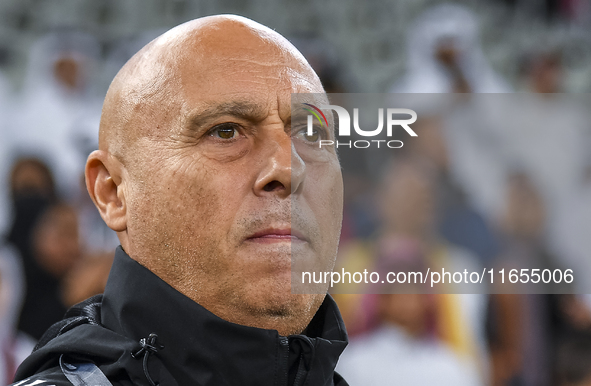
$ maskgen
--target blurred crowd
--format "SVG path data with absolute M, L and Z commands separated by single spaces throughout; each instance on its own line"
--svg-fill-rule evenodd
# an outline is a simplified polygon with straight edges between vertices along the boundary
M 587 96 L 562 95 L 564 76 L 561 52 L 555 47 L 541 47 L 522 60 L 520 82 L 512 84 L 489 65 L 479 44 L 477 18 L 468 9 L 453 5 L 440 5 L 427 10 L 417 20 L 408 37 L 407 70 L 389 89 L 394 93 L 425 93 L 396 97 L 397 105 L 419 98 L 418 120 L 413 126 L 419 137 L 407 141 L 402 150 L 384 156 L 345 149 L 341 153 L 345 174 L 345 217 L 337 268 L 351 272 L 376 271 L 384 278 L 387 272 L 425 272 L 427 267 L 444 267 L 449 271 L 477 271 L 494 267 L 541 269 L 573 268 L 580 280 L 569 289 L 574 293 L 588 292 L 589 258 L 591 163 L 591 123 Z M 492 294 L 425 294 L 425 289 L 411 286 L 397 294 L 349 294 L 337 288 L 335 295 L 352 340 L 337 369 L 354 385 L 591 385 L 591 303 L 588 295 L 554 294 L 511 294 L 510 287 L 491 289 Z M 427 93 L 457 93 L 452 97 L 430 97 Z M 496 93 L 528 92 L 524 94 L 500 94 Z
M 578 272 L 591 274 L 591 259 L 586 259 L 591 246 L 591 159 L 588 152 L 591 133 L 585 109 L 575 109 L 557 94 L 565 91 L 565 54 L 559 45 L 542 45 L 514 55 L 517 80 L 494 69 L 481 45 L 479 17 L 465 6 L 444 4 L 427 7 L 406 32 L 406 66 L 386 88 L 373 90 L 397 93 L 510 93 L 518 91 L 536 94 L 550 106 L 532 132 L 525 132 L 518 123 L 495 128 L 479 115 L 459 114 L 457 119 L 474 119 L 474 131 L 457 133 L 457 125 L 434 110 L 422 115 L 414 126 L 419 136 L 386 161 L 356 154 L 354 159 L 342 157 L 345 182 L 345 214 L 338 266 L 373 268 L 378 271 L 420 270 L 429 265 L 544 267 L 576 267 Z M 118 239 L 104 224 L 86 193 L 83 174 L 86 156 L 99 145 L 97 137 L 105 79 L 110 79 L 129 57 L 161 31 L 147 31 L 107 47 L 93 34 L 69 27 L 41 35 L 28 51 L 28 65 L 19 72 L 25 74 L 19 86 L 0 72 L 0 310 L 0 384 L 9 383 L 16 368 L 50 324 L 60 319 L 68 307 L 103 290 Z M 416 295 L 335 295 L 352 338 L 338 368 L 352 386 L 409 385 L 448 385 L 575 386 L 591 385 L 591 297 L 582 295 Z M 319 37 L 298 37 L 293 39 L 321 77 L 327 92 L 356 92 L 339 62 L 339 54 Z M 590 1 L 545 1 L 542 14 L 545 23 L 555 23 L 557 15 L 584 24 L 591 14 Z M 535 2 L 503 0 L 508 10 Z
M 62 318 L 67 308 L 103 290 L 118 241 L 114 232 L 106 227 L 86 192 L 84 177 L 85 160 L 90 151 L 98 147 L 98 129 L 102 100 L 92 89 L 93 66 L 100 58 L 100 48 L 96 38 L 82 32 L 62 29 L 41 37 L 31 49 L 27 75 L 20 90 L 12 95 L 3 78 L 0 84 L 0 176 L 3 188 L 0 193 L 0 229 L 3 236 L 0 252 L 0 384 L 10 383 L 16 367 L 32 350 L 36 342 L 50 325 Z

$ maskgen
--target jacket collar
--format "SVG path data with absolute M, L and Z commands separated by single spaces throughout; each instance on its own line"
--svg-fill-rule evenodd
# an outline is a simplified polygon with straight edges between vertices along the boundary
M 307 335 L 280 336 L 276 330 L 261 329 L 234 324 L 221 319 L 173 288 L 149 270 L 131 258 L 118 246 L 102 303 L 101 322 L 107 328 L 132 340 L 139 341 L 153 333 L 158 334 L 158 342 L 166 347 L 154 354 L 159 360 L 153 363 L 159 367 L 160 361 L 166 369 L 150 369 L 153 378 L 157 383 L 159 374 L 171 373 L 179 385 L 197 384 L 218 385 L 276 385 L 297 384 L 332 385 L 335 367 L 339 356 L 347 344 L 347 335 L 339 311 L 331 297 L 328 295 L 307 329 Z

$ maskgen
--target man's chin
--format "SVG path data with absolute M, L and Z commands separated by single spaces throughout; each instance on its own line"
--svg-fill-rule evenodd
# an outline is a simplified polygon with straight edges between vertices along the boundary
M 264 296 L 252 297 L 242 303 L 242 311 L 243 317 L 237 323 L 253 327 L 276 330 L 282 335 L 286 335 L 299 334 L 306 328 L 324 300 L 325 294 L 294 294 L 281 292 L 283 293 L 271 293 Z

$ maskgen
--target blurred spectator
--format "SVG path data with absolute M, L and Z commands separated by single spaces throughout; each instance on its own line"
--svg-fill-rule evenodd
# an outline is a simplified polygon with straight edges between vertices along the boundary
M 41 38 L 31 49 L 28 66 L 19 104 L 12 129 L 13 145 L 17 154 L 31 155 L 46 158 L 57 179 L 58 194 L 67 199 L 78 194 L 79 177 L 82 173 L 86 156 L 98 145 L 97 130 L 101 108 L 101 101 L 94 92 L 91 76 L 95 70 L 95 66 L 100 54 L 100 47 L 94 37 L 79 32 L 63 31 L 49 34 Z
M 64 277 L 66 273 L 70 270 L 80 257 L 81 253 L 78 234 L 78 226 L 77 215 L 75 211 L 72 207 L 62 204 L 56 204 L 49 208 L 41 217 L 35 227 L 33 238 L 33 243 L 36 261 L 40 266 L 45 271 L 55 278 L 59 279 Z
M 556 347 L 556 343 L 563 321 L 559 319 L 561 297 L 546 295 L 491 295 L 491 338 L 490 342 L 493 370 L 493 385 L 514 385 L 535 386 L 552 385 Z M 557 268 L 556 258 L 548 251 L 543 234 L 546 218 L 544 202 L 526 175 L 517 173 L 510 177 L 507 190 L 506 206 L 501 224 L 502 251 L 497 264 L 505 270 L 527 268 L 552 269 Z
M 336 370 L 343 375 L 351 385 L 364 386 L 373 386 L 406 385 L 410 386 L 451 385 L 455 386 L 466 385 L 482 385 L 472 367 L 465 363 L 450 349 L 440 342 L 424 335 L 423 326 L 425 325 L 429 300 L 428 295 L 412 294 L 377 295 L 382 325 L 368 335 L 352 339 L 342 356 Z
M 477 18 L 468 8 L 455 4 L 441 4 L 429 8 L 418 17 L 413 26 L 407 33 L 407 59 L 406 74 L 396 81 L 390 92 L 397 93 L 509 93 L 512 89 L 508 83 L 492 69 L 482 51 L 479 39 L 479 24 Z M 499 195 L 495 188 L 502 179 L 502 171 L 499 165 L 498 141 L 488 129 L 490 115 L 484 114 L 471 101 L 475 99 L 467 96 L 462 100 L 458 98 L 456 106 L 446 104 L 447 100 L 439 99 L 438 107 L 446 113 L 455 112 L 445 123 L 435 122 L 444 127 L 442 138 L 446 146 L 438 145 L 441 149 L 449 149 L 441 161 L 449 164 L 448 172 L 451 178 L 463 191 L 466 196 L 466 202 L 479 213 L 488 217 L 498 210 Z M 464 220 L 478 222 L 474 212 L 466 213 Z M 492 124 L 499 120 L 498 116 L 493 116 Z M 451 238 L 458 240 L 457 235 L 447 234 Z M 480 250 L 479 254 L 483 257 L 487 253 Z M 436 146 L 429 150 L 437 150 Z M 471 248 L 479 248 L 472 244 Z M 484 229 L 480 223 L 479 228 Z
M 502 78 L 493 71 L 482 52 L 479 41 L 478 22 L 474 14 L 463 6 L 451 4 L 441 4 L 428 9 L 417 19 L 407 35 L 407 73 L 395 83 L 390 92 L 403 93 L 450 93 L 454 92 L 491 93 L 510 92 L 510 87 Z
M 13 199 L 24 197 L 42 197 L 48 200 L 56 200 L 56 191 L 52 172 L 44 162 L 36 158 L 23 158 L 16 161 L 13 167 L 10 180 L 10 189 Z
M 49 326 L 62 318 L 66 310 L 65 298 L 63 283 L 66 276 L 82 256 L 79 240 L 77 215 L 73 208 L 64 204 L 55 204 L 50 207 L 40 216 L 33 229 L 31 244 L 32 248 L 31 253 L 37 267 L 28 279 L 27 294 L 19 322 L 19 328 L 38 340 Z
M 34 346 L 34 341 L 29 337 L 24 334 L 17 332 L 17 325 L 19 313 L 22 305 L 24 290 L 24 278 L 20 262 L 15 251 L 6 247 L 0 247 L 0 380 L 1 384 L 7 384 L 11 383 L 17 367 L 31 352 Z
M 446 242 L 437 231 L 438 200 L 436 194 L 440 192 L 436 184 L 436 176 L 434 170 L 415 158 L 401 158 L 387 164 L 377 200 L 379 204 L 378 211 L 381 216 L 381 224 L 371 244 L 352 241 L 341 246 L 336 271 L 344 268 L 348 272 L 371 270 L 379 259 L 384 249 L 398 240 L 410 240 L 418 245 L 428 265 L 434 270 L 444 268 L 449 271 L 477 271 L 481 269 L 477 258 L 467 250 Z M 457 353 L 465 358 L 469 358 L 473 367 L 481 367 L 486 374 L 486 351 L 484 333 L 484 321 L 485 299 L 482 295 L 447 295 L 441 294 L 435 296 L 437 327 L 437 336 Z M 359 318 L 364 319 L 363 306 L 364 298 L 358 296 L 348 297 L 342 295 L 335 297 L 343 313 L 344 319 L 353 334 L 367 328 L 367 323 L 360 322 Z M 360 292 L 364 289 L 339 287 L 337 292 Z
M 53 176 L 47 165 L 38 159 L 32 158 L 18 159 L 13 167 L 10 178 L 10 193 L 14 216 L 7 239 L 18 251 L 23 261 L 25 273 L 28 284 L 30 275 L 34 272 L 36 265 L 32 257 L 31 238 L 33 228 L 39 217 L 48 206 L 56 200 L 56 196 Z
M 23 263 L 26 280 L 26 297 L 19 324 L 21 330 L 38 339 L 48 326 L 62 317 L 67 307 L 103 291 L 113 258 L 111 250 L 105 255 L 101 247 L 91 248 L 80 239 L 79 232 L 82 231 L 96 243 L 104 243 L 103 248 L 112 246 L 116 237 L 113 231 L 106 228 L 96 211 L 89 212 L 88 205 L 80 205 L 86 221 L 95 221 L 84 227 L 79 226 L 78 215 L 72 207 L 57 203 L 54 181 L 50 169 L 41 161 L 34 158 L 25 158 L 17 161 L 11 174 L 10 187 L 15 216 L 7 239 L 17 250 Z M 85 196 L 86 202 L 91 200 Z
M 364 299 L 364 314 L 372 319 L 372 329 L 367 333 L 351 340 L 340 360 L 337 369 L 348 381 L 351 385 L 365 386 L 396 385 L 478 385 L 482 384 L 474 368 L 469 361 L 465 361 L 439 339 L 436 334 L 436 324 L 437 305 L 434 295 L 413 294 L 417 289 L 415 284 L 408 284 L 403 288 L 397 287 L 397 291 L 410 293 L 394 294 L 366 295 Z M 409 239 L 389 240 L 389 246 L 383 245 L 375 269 L 385 276 L 389 272 L 423 271 L 426 263 L 421 256 L 421 246 Z
M 19 329 L 38 340 L 50 324 L 62 318 L 65 308 L 58 292 L 58 279 L 44 269 L 42 265 L 51 266 L 51 254 L 61 247 L 62 241 L 64 248 L 72 244 L 71 234 L 62 234 L 63 240 L 57 240 L 57 245 L 51 241 L 51 232 L 58 234 L 63 227 L 52 219 L 48 209 L 57 202 L 53 178 L 50 170 L 42 161 L 32 158 L 25 158 L 17 161 L 12 170 L 10 183 L 11 193 L 15 214 L 10 232 L 7 240 L 18 250 L 23 263 L 26 281 L 26 296 L 19 322 Z M 37 258 L 41 254 L 45 264 Z M 45 224 L 40 226 L 41 219 Z M 56 226 L 51 230 L 47 229 Z
M 425 258 L 432 269 L 445 268 L 452 271 L 473 270 L 480 271 L 478 259 L 468 251 L 445 241 L 438 232 L 437 226 L 438 202 L 437 194 L 441 192 L 437 185 L 437 173 L 420 160 L 415 158 L 393 161 L 384 177 L 379 201 L 383 220 L 377 245 L 399 237 L 409 237 L 418 241 L 425 252 Z M 484 322 L 482 312 L 484 308 L 484 297 L 480 295 L 438 295 L 440 336 L 460 353 L 473 356 L 478 363 L 484 352 Z

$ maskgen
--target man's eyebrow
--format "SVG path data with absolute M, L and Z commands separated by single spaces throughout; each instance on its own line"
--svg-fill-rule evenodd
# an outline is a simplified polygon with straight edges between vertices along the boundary
M 199 128 L 218 117 L 228 115 L 252 121 L 256 121 L 264 119 L 266 117 L 267 113 L 266 109 L 259 104 L 248 101 L 232 101 L 230 102 L 225 102 L 213 105 L 206 105 L 191 115 L 189 119 L 189 125 L 195 128 Z

